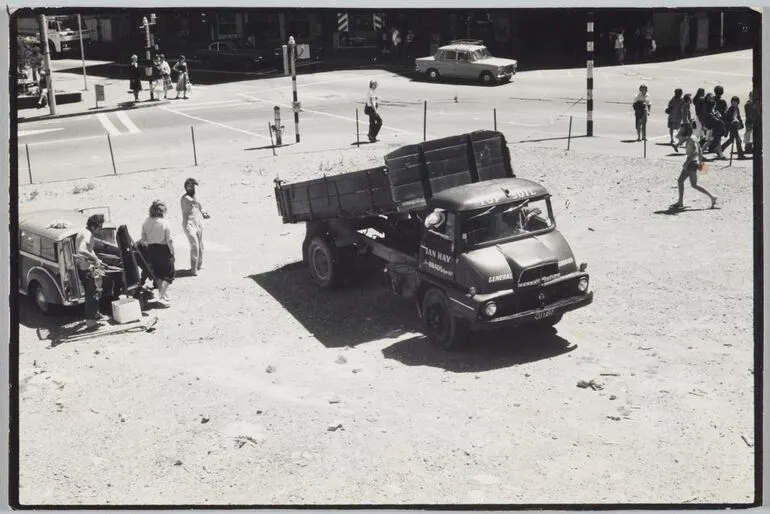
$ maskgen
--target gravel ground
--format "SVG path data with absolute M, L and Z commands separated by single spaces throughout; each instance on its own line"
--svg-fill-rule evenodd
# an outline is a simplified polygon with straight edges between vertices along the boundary
M 414 307 L 368 280 L 338 292 L 317 291 L 299 260 L 304 226 L 282 225 L 271 189 L 276 172 L 290 181 L 380 164 L 382 146 L 324 152 L 290 152 L 256 162 L 234 160 L 221 164 L 20 187 L 20 210 L 110 204 L 113 218 L 127 224 L 136 238 L 151 200 L 166 199 L 178 241 L 178 267 L 188 267 L 178 205 L 185 177 L 198 177 L 205 208 L 213 215 L 206 227 L 207 267 L 198 278 L 178 278 L 171 287 L 172 308 L 147 312 L 159 318 L 156 332 L 113 335 L 53 346 L 37 337 L 36 326 L 75 322 L 78 313 L 62 313 L 48 321 L 36 316 L 24 299 L 20 310 L 20 497 L 23 504 L 386 504 L 487 503 L 752 502 L 754 497 L 752 169 L 713 162 L 700 182 L 719 196 L 721 209 L 707 210 L 709 200 L 688 188 L 684 202 L 694 209 L 677 215 L 660 214 L 676 199 L 676 163 L 522 146 L 511 147 L 517 175 L 540 181 L 554 194 L 556 220 L 580 261 L 588 262 L 596 301 L 589 307 L 569 313 L 553 331 L 494 333 L 478 337 L 467 352 L 448 354 L 432 349 L 421 334 Z M 595 379 L 602 389 L 577 388 L 577 381 Z M 91 182 L 94 189 L 76 194 L 74 188 Z

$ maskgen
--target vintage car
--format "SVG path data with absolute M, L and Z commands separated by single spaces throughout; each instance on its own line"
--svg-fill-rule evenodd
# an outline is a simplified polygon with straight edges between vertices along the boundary
M 481 40 L 456 40 L 445 46 L 439 47 L 435 55 L 416 59 L 416 71 L 434 81 L 442 77 L 447 77 L 478 80 L 485 85 L 489 85 L 509 81 L 517 70 L 517 60 L 493 57 Z
M 234 71 L 246 71 L 266 69 L 280 66 L 282 62 L 282 54 L 281 49 L 261 49 L 251 46 L 247 41 L 233 40 L 211 42 L 207 48 L 195 51 L 192 56 L 192 60 L 200 63 L 203 68 L 222 69 Z
M 75 263 L 75 239 L 78 232 L 85 227 L 89 214 L 106 210 L 105 223 L 102 230 L 94 234 L 94 251 L 109 268 L 101 280 L 102 297 L 106 299 L 115 298 L 121 293 L 134 294 L 141 292 L 140 275 L 133 242 L 124 226 L 117 227 L 109 222 L 109 208 L 93 208 L 80 210 L 51 209 L 19 214 L 19 253 L 18 268 L 19 292 L 32 298 L 38 309 L 45 314 L 49 313 L 52 305 L 72 306 L 84 303 L 85 299 L 83 286 L 79 279 Z

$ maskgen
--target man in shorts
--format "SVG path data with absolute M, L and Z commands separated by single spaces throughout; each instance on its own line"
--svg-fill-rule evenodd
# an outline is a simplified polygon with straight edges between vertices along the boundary
M 672 210 L 683 209 L 684 184 L 685 180 L 689 178 L 692 188 L 708 196 L 711 200 L 711 208 L 715 207 L 717 201 L 717 197 L 713 195 L 707 190 L 697 184 L 698 170 L 702 167 L 704 160 L 702 150 L 697 140 L 693 134 L 693 129 L 692 125 L 684 125 L 682 128 L 684 138 L 686 138 L 686 158 L 682 170 L 678 179 L 678 202 L 670 206 Z

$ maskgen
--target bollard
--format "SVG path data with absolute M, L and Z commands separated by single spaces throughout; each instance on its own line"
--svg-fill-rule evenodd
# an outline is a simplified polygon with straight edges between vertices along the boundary
M 276 156 L 274 140 L 273 139 L 273 128 L 268 121 L 268 131 L 270 136 L 272 152 L 274 156 Z
M 192 146 L 193 146 L 194 160 L 195 166 L 199 165 L 198 164 L 196 147 L 194 133 L 194 128 L 195 127 L 191 126 Z
M 114 174 L 117 175 L 114 157 L 113 149 L 111 143 L 111 139 L 109 134 L 107 134 L 108 141 L 111 157 L 113 168 Z
M 273 129 L 275 132 L 276 137 L 275 138 L 275 145 L 280 147 L 282 144 L 282 133 L 283 127 L 281 123 L 280 110 L 279 106 L 274 106 L 274 122 Z
M 733 151 L 735 143 L 735 139 L 733 139 L 730 149 L 730 158 L 728 167 L 732 165 L 733 155 Z
M 360 139 L 359 120 L 359 113 L 357 107 L 356 109 L 356 135 L 357 139 L 356 143 L 359 148 L 360 146 Z
M 567 151 L 571 150 L 570 149 L 571 137 L 571 130 L 573 118 L 574 117 L 570 116 L 569 128 L 568 135 L 568 140 Z
M 29 152 L 29 145 L 27 144 L 25 145 L 26 149 L 26 154 L 28 166 L 28 170 L 30 183 L 31 185 L 33 182 L 31 170 L 31 166 Z
M 424 120 L 423 131 L 424 141 L 426 141 L 427 137 L 426 138 L 427 132 L 426 133 L 427 127 L 427 101 L 424 101 Z
M 494 125 L 494 130 L 497 131 L 497 121 L 496 112 L 496 108 L 493 109 Z

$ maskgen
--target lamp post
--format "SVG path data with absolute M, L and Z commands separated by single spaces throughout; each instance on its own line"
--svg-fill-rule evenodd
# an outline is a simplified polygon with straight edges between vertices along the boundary
M 84 45 L 83 41 L 82 28 L 81 16 L 79 13 L 77 16 L 80 46 L 84 83 L 84 90 L 88 92 L 87 78 L 85 61 L 84 54 Z
M 145 32 L 145 43 L 146 57 L 145 74 L 150 86 L 150 100 L 154 100 L 154 81 L 152 77 L 152 61 L 151 50 L 152 46 L 151 39 L 150 27 L 156 25 L 156 17 L 153 12 L 150 16 L 149 22 L 146 16 L 142 18 L 142 26 L 139 28 L 143 28 Z

